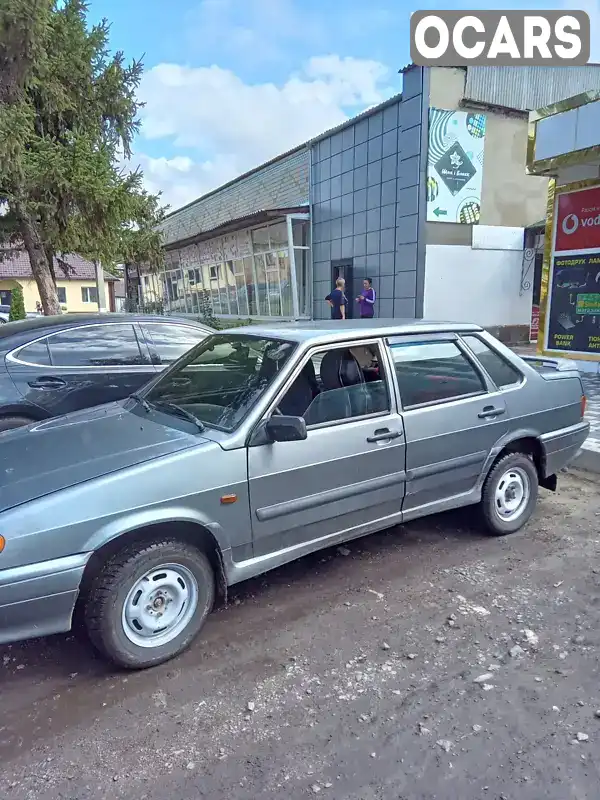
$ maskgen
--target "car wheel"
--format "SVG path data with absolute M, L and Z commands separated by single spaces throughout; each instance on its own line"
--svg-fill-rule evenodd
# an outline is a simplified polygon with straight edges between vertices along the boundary
M 31 424 L 35 420 L 21 416 L 8 416 L 0 418 L 0 433 L 21 427 Z
M 491 470 L 484 484 L 481 503 L 482 514 L 487 531 L 494 535 L 505 535 L 518 531 L 529 519 L 535 510 L 538 494 L 538 476 L 536 468 L 531 459 L 523 453 L 511 453 L 500 459 Z
M 215 594 L 215 577 L 208 558 L 200 551 L 192 546 L 174 539 L 140 543 L 125 548 L 106 563 L 93 581 L 85 602 L 84 612 L 85 626 L 93 644 L 101 654 L 119 666 L 131 669 L 143 669 L 163 663 L 184 651 L 200 631 L 213 605 Z

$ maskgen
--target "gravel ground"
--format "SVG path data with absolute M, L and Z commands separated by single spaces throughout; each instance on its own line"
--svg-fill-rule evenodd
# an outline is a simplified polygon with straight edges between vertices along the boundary
M 147 673 L 113 672 L 74 637 L 56 637 L 0 649 L 0 796 L 5 800 L 181 800 L 225 797 L 232 799 L 325 797 L 340 800 L 588 800 L 598 800 L 600 782 L 600 493 L 598 477 L 564 475 L 558 495 L 544 494 L 534 521 L 523 533 L 497 540 L 479 535 L 464 512 L 431 518 L 310 557 L 235 589 L 229 608 L 212 614 L 202 639 L 177 660 Z

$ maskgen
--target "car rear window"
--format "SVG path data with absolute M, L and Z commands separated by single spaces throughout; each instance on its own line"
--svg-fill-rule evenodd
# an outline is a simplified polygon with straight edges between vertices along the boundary
M 463 335 L 463 339 L 468 346 L 476 356 L 478 360 L 498 388 L 503 388 L 517 384 L 521 382 L 522 376 L 520 372 L 508 362 L 482 339 L 475 335 Z
M 486 389 L 481 377 L 469 360 L 454 342 L 423 342 L 393 345 L 391 349 L 403 407 L 407 408 L 484 393 Z
M 149 363 L 142 356 L 134 328 L 131 324 L 111 324 L 109 325 L 93 325 L 77 327 L 48 337 L 48 345 L 53 365 L 59 367 L 118 367 L 143 365 Z

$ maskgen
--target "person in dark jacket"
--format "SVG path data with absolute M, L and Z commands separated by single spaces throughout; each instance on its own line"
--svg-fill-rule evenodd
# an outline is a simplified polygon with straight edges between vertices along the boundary
M 367 278 L 363 282 L 363 289 L 360 295 L 356 298 L 356 302 L 359 303 L 361 318 L 374 318 L 374 306 L 376 299 L 376 293 L 372 285 L 371 279 Z
M 325 299 L 328 303 L 331 309 L 331 319 L 339 320 L 346 319 L 346 315 L 347 299 L 345 295 L 345 280 L 339 277 L 336 281 L 336 287 L 331 293 L 327 295 Z

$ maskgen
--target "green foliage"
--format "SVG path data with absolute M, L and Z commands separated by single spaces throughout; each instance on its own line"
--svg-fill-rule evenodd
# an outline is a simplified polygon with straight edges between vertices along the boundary
M 198 291 L 199 311 L 199 321 L 217 330 L 221 329 L 220 321 L 214 316 L 210 294 L 207 290 Z
M 21 285 L 17 283 L 12 290 L 9 317 L 9 322 L 26 319 L 26 315 L 23 292 Z
M 51 269 L 52 255 L 73 252 L 108 265 L 124 261 L 160 265 L 162 256 L 156 225 L 164 214 L 158 197 L 143 190 L 141 171 L 126 169 L 134 136 L 139 128 L 137 92 L 143 69 L 141 61 L 126 62 L 123 52 L 110 53 L 108 39 L 109 23 L 105 20 L 96 25 L 87 25 L 88 5 L 82 0 L 0 0 L 0 204 L 8 204 L 8 213 L 0 218 L 0 240 L 13 243 L 25 240 L 35 272 L 37 265 L 24 232 L 24 218 L 32 222 L 44 252 L 41 257 Z

